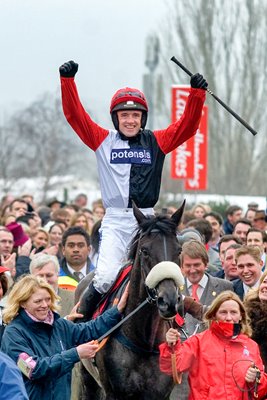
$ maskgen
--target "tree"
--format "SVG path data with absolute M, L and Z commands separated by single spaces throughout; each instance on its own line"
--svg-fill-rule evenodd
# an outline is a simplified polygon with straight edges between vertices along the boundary
M 16 144 L 18 139 L 17 137 L 15 138 L 11 130 L 6 126 L 4 125 L 0 127 L 0 178 L 2 182 L 3 193 L 8 193 L 19 177 L 21 172 L 19 165 L 15 162 L 16 158 L 15 153 Z
M 40 99 L 35 101 L 28 107 L 17 112 L 11 116 L 9 124 L 4 130 L 0 138 L 8 149 L 8 153 L 3 160 L 4 167 L 1 172 L 8 177 L 42 177 L 43 187 L 37 189 L 42 191 L 44 201 L 46 196 L 47 191 L 53 187 L 54 177 L 68 175 L 74 173 L 77 178 L 82 175 L 81 171 L 84 170 L 84 164 L 87 164 L 85 147 L 81 146 L 80 142 L 73 133 L 66 121 L 62 111 L 61 100 L 50 94 L 44 94 Z M 94 172 L 90 171 L 94 177 Z
M 267 81 L 266 77 L 267 67 L 267 1 L 251 0 L 174 0 L 168 3 L 168 16 L 157 32 L 161 42 L 161 59 L 160 68 L 164 76 L 165 96 L 169 96 L 169 88 L 171 84 L 182 83 L 189 84 L 189 77 L 169 60 L 174 54 L 190 71 L 203 73 L 209 84 L 209 88 L 253 127 L 259 133 L 255 137 L 235 119 L 211 97 L 207 94 L 207 103 L 209 107 L 209 192 L 221 194 L 258 195 L 266 195 L 267 164 L 266 159 L 267 137 L 265 130 L 267 115 Z

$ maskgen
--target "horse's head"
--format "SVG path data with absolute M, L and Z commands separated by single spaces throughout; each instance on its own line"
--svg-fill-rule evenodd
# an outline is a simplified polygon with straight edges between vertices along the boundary
M 154 216 L 145 216 L 133 203 L 133 211 L 138 223 L 138 230 L 131 244 L 129 255 L 129 259 L 134 260 L 133 269 L 131 273 L 131 283 L 134 291 L 143 297 L 146 295 L 145 284 L 146 278 L 153 272 L 154 276 L 156 269 L 158 277 L 160 275 L 161 279 L 157 279 L 157 285 L 153 285 L 152 291 L 156 292 L 156 301 L 160 315 L 165 318 L 172 318 L 177 312 L 178 307 L 181 302 L 178 289 L 182 282 L 178 284 L 178 279 L 176 274 L 180 275 L 180 281 L 182 280 L 178 262 L 181 247 L 177 238 L 177 228 L 179 224 L 184 210 L 185 203 L 184 201 L 180 208 L 170 217 L 165 214 Z M 172 268 L 172 273 L 168 270 L 167 275 L 165 270 L 167 260 L 170 264 L 169 269 Z M 158 266 L 155 270 L 155 265 L 161 265 L 163 261 L 165 266 L 159 271 Z
M 173 262 L 163 261 L 154 266 L 149 273 L 146 278 L 145 283 L 148 289 L 149 294 L 156 302 L 159 314 L 162 318 L 167 319 L 173 318 L 179 310 L 180 306 L 182 302 L 182 299 L 179 288 L 184 284 L 184 278 L 182 274 L 179 266 Z
M 185 204 L 185 200 L 180 208 L 170 217 L 165 214 L 161 214 L 157 216 L 146 216 L 138 209 L 133 202 L 133 211 L 138 224 L 138 229 L 130 247 L 129 259 L 136 260 L 137 256 L 139 259 L 139 263 L 146 267 L 146 275 L 153 266 L 162 261 L 172 261 L 178 263 L 178 258 L 180 253 L 181 247 L 177 239 L 177 229 L 181 219 Z

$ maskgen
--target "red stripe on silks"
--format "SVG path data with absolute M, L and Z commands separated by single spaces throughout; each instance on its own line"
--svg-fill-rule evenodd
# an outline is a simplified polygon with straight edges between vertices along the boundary
M 175 317 L 175 320 L 178 325 L 179 327 L 180 325 L 180 327 L 184 325 L 184 318 L 177 313 Z
M 110 297 L 120 286 L 125 279 L 126 279 L 132 268 L 132 265 L 129 265 L 124 268 L 121 271 L 118 277 L 111 288 L 110 289 L 107 295 L 100 304 L 98 308 L 93 315 L 93 319 L 94 319 L 100 315 L 105 310 L 110 299 Z

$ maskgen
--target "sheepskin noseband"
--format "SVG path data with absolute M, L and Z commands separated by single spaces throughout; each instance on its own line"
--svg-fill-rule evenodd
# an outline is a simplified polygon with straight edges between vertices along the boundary
M 184 285 L 184 278 L 181 272 L 180 268 L 176 263 L 167 261 L 164 261 L 157 264 L 153 267 L 149 273 L 146 278 L 145 284 L 151 289 L 154 289 L 159 283 L 160 282 L 165 279 L 173 279 L 178 287 Z

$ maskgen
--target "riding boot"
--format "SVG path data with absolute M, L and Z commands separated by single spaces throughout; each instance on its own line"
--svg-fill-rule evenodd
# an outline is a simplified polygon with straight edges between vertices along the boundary
M 94 287 L 92 281 L 82 296 L 79 307 L 78 312 L 84 315 L 83 318 L 79 318 L 74 322 L 84 322 L 88 321 L 93 318 L 92 317 L 95 310 L 102 297 L 102 294 L 97 291 Z

